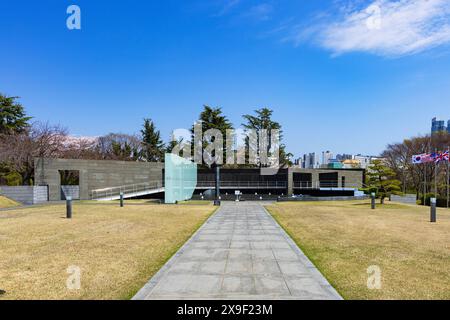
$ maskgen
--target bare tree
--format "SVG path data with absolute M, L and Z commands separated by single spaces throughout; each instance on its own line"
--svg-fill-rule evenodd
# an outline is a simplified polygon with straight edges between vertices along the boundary
M 24 184 L 31 184 L 34 173 L 34 159 L 40 157 L 53 158 L 62 156 L 65 148 L 65 143 L 67 136 L 67 130 L 60 126 L 53 126 L 46 123 L 34 122 L 25 132 L 9 135 L 0 135 L 0 163 L 4 163 L 13 171 L 20 173 Z
M 109 134 L 98 138 L 96 145 L 96 150 L 102 159 L 109 160 L 137 161 L 138 161 L 142 145 L 139 138 L 135 135 L 131 135 L 118 133 L 111 133 Z
M 446 177 L 443 171 L 446 170 L 446 166 L 438 166 L 436 169 L 434 163 L 416 164 L 412 164 L 412 156 L 424 153 L 432 153 L 436 151 L 446 151 L 450 144 L 450 135 L 444 132 L 425 136 L 414 137 L 410 139 L 406 139 L 401 143 L 389 144 L 381 156 L 386 159 L 386 164 L 395 172 L 397 177 L 402 183 L 404 191 L 409 190 L 415 190 L 417 197 L 423 192 L 427 193 L 432 191 L 432 182 L 435 178 L 435 173 L 437 170 L 437 176 L 439 181 Z

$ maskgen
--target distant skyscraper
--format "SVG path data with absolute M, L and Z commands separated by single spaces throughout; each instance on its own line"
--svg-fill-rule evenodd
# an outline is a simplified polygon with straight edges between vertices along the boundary
M 322 152 L 322 165 L 326 166 L 327 165 L 330 163 L 330 159 L 334 158 L 333 157 L 333 153 L 332 153 L 329 151 L 326 151 Z
M 303 157 L 304 168 L 310 169 L 319 167 L 319 161 L 317 155 L 316 157 L 316 153 L 308 153 L 310 154 L 305 154 Z
M 295 159 L 294 163 L 297 167 L 302 168 L 304 168 L 304 161 L 303 157 L 299 157 L 301 158 Z
M 447 131 L 450 135 L 450 120 L 448 120 L 447 125 Z
M 445 121 L 443 120 L 437 120 L 437 119 L 435 116 L 432 120 L 432 124 L 431 131 L 432 134 L 438 132 L 447 131 L 448 129 L 445 125 Z M 449 125 L 450 123 L 450 119 L 448 123 Z
M 353 159 L 353 155 L 349 154 L 337 154 L 336 157 L 337 160 L 342 161 L 347 160 L 351 160 Z

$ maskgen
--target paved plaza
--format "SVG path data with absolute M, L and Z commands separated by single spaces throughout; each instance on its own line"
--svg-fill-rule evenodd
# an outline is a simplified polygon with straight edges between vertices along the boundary
M 284 231 L 266 211 L 261 203 L 253 202 L 223 202 L 221 207 L 136 295 L 133 299 L 251 299 L 342 299 L 339 295 Z

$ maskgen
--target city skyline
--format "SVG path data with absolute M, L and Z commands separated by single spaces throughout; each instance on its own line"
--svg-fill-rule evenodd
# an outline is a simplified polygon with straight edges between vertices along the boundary
M 138 133 L 144 117 L 152 118 L 167 143 L 173 129 L 189 128 L 197 118 L 204 104 L 221 107 L 236 128 L 242 123 L 242 115 L 267 106 L 274 110 L 274 119 L 282 124 L 287 150 L 298 156 L 306 151 L 339 150 L 346 153 L 379 154 L 387 144 L 429 132 L 429 119 L 436 115 L 445 115 L 448 111 L 450 76 L 449 44 L 445 20 L 435 14 L 437 8 L 448 13 L 449 3 L 432 1 L 422 4 L 410 0 L 402 2 L 395 10 L 405 15 L 405 22 L 391 26 L 392 8 L 388 3 L 380 2 L 382 17 L 390 29 L 383 29 L 383 24 L 368 26 L 365 19 L 356 24 L 348 17 L 360 17 L 374 1 L 360 1 L 349 8 L 344 1 L 303 1 L 295 2 L 217 1 L 213 3 L 169 1 L 162 3 L 132 2 L 125 5 L 115 2 L 106 4 L 81 0 L 75 2 L 81 9 L 81 30 L 69 30 L 66 25 L 68 2 L 41 1 L 37 4 L 21 1 L 0 3 L 0 34 L 10 49 L 0 52 L 1 70 L 0 93 L 19 97 L 29 114 L 36 120 L 66 126 L 74 136 L 100 136 L 111 132 Z M 392 35 L 405 33 L 410 28 L 418 37 L 393 40 Z M 425 36 L 434 30 L 442 31 L 440 41 Z M 360 38 L 367 33 L 373 34 L 373 41 L 366 45 Z M 421 6 L 415 10 L 407 10 L 407 6 Z M 429 13 L 422 16 L 414 15 L 418 11 Z M 377 139 L 371 138 L 374 131 Z
M 446 132 L 450 133 L 450 120 L 447 120 L 447 126 L 445 120 L 438 120 L 435 116 L 432 120 L 431 131 L 432 135 L 434 133 L 445 131 L 443 132 L 448 131 Z

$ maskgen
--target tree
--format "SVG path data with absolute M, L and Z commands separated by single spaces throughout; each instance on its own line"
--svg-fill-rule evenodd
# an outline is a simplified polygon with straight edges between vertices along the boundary
M 215 129 L 219 130 L 224 138 L 226 137 L 226 130 L 234 128 L 231 123 L 228 119 L 223 113 L 221 107 L 212 108 L 208 105 L 204 105 L 204 110 L 200 113 L 199 120 L 202 125 L 202 131 L 203 133 L 210 129 Z M 192 131 L 193 134 L 193 128 Z
M 144 161 L 151 162 L 164 162 L 165 145 L 161 139 L 160 131 L 156 130 L 156 127 L 151 119 L 145 118 L 143 128 L 141 131 L 142 139 L 142 144 L 141 157 Z
M 12 171 L 12 166 L 7 163 L 0 163 L 0 185 L 13 186 L 18 186 L 22 185 L 22 176 L 17 172 L 13 170 Z
M 204 110 L 200 113 L 199 118 L 197 123 L 201 123 L 202 131 L 203 135 L 207 131 L 211 129 L 215 129 L 221 132 L 224 144 L 225 144 L 226 135 L 226 131 L 234 128 L 231 123 L 228 119 L 223 113 L 220 107 L 213 108 L 207 105 L 204 105 Z M 192 150 L 194 147 L 194 125 L 191 129 L 192 138 L 191 140 Z M 202 140 L 202 148 L 203 150 L 207 147 L 207 142 Z M 213 153 L 211 156 L 212 157 L 216 156 Z M 223 144 L 222 149 L 225 150 L 224 146 Z
M 446 194 L 446 172 L 447 166 L 441 164 L 435 168 L 434 162 L 423 164 L 412 164 L 412 156 L 425 153 L 430 153 L 436 150 L 441 151 L 446 151 L 450 145 L 450 134 L 443 132 L 441 133 L 436 133 L 431 136 L 430 135 L 415 137 L 407 139 L 400 143 L 389 144 L 386 149 L 381 155 L 385 160 L 386 165 L 396 173 L 396 177 L 402 182 L 404 192 L 415 192 L 418 200 L 421 194 L 433 191 L 434 179 L 438 178 L 438 191 L 444 198 Z M 434 176 L 437 170 L 437 177 Z
M 369 192 L 375 192 L 380 199 L 380 203 L 384 205 L 384 199 L 389 196 L 393 194 L 401 195 L 400 188 L 401 182 L 395 178 L 396 175 L 394 171 L 385 165 L 383 164 L 382 160 L 374 160 L 368 168 L 366 176 L 366 183 L 367 187 L 364 189 Z
M 142 144 L 139 138 L 133 135 L 124 134 L 120 133 L 112 133 L 98 138 L 96 149 L 99 154 L 101 159 L 108 160 L 135 161 L 139 160 L 142 149 Z
M 272 147 L 271 143 L 272 139 L 271 134 L 271 130 L 279 130 L 279 162 L 280 166 L 292 165 L 292 161 L 289 159 L 293 156 L 291 153 L 287 153 L 285 145 L 281 142 L 283 137 L 282 135 L 281 124 L 273 120 L 272 119 L 273 110 L 265 107 L 254 111 L 256 115 L 243 115 L 243 118 L 247 121 L 241 125 L 247 130 L 255 130 L 258 136 L 257 153 L 259 153 L 259 134 L 261 130 L 266 129 L 268 134 L 268 139 L 267 152 L 268 156 Z M 248 138 L 247 141 L 247 147 L 249 147 L 248 144 Z
M 176 146 L 180 146 L 185 143 L 187 143 L 189 146 L 189 142 L 184 141 L 183 137 L 177 138 L 172 133 L 170 141 L 167 144 L 165 151 L 167 153 L 172 153 L 172 152 Z
M 100 141 L 103 137 L 98 138 L 94 137 L 70 137 L 68 136 L 62 156 L 67 159 L 75 159 L 96 160 L 100 160 L 105 159 L 105 155 L 100 152 Z
M 32 184 L 34 176 L 34 158 L 57 158 L 63 156 L 67 140 L 67 133 L 66 129 L 59 126 L 53 126 L 46 123 L 34 123 L 23 133 L 8 135 L 0 135 L 0 163 L 6 164 L 11 172 L 16 172 L 21 175 L 23 184 Z
M 8 135 L 18 133 L 23 133 L 29 126 L 28 121 L 32 118 L 26 116 L 23 106 L 19 103 L 15 102 L 18 97 L 8 97 L 4 95 L 0 94 L 0 134 L 6 134 Z

